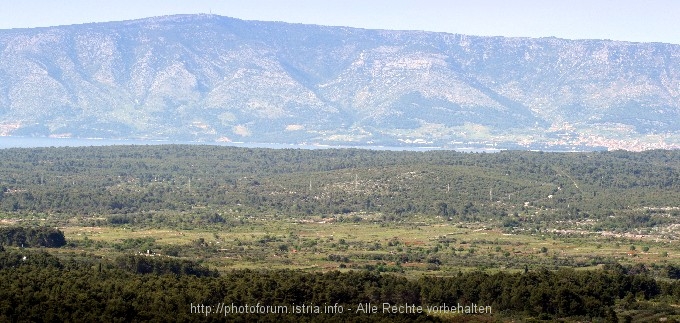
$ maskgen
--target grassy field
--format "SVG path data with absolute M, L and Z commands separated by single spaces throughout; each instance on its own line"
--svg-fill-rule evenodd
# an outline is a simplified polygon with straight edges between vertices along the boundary
M 241 268 L 282 268 L 315 271 L 363 269 L 402 273 L 409 276 L 422 274 L 451 275 L 459 271 L 480 270 L 491 272 L 501 270 L 511 271 L 540 268 L 555 269 L 565 267 L 588 269 L 610 263 L 654 265 L 668 263 L 680 263 L 680 247 L 659 235 L 629 235 L 604 232 L 553 230 L 538 233 L 516 232 L 493 224 L 475 223 L 455 223 L 436 217 L 414 216 L 403 222 L 389 222 L 371 221 L 371 215 L 363 214 L 363 220 L 356 222 L 341 222 L 331 218 L 312 217 L 301 219 L 262 216 L 238 225 L 215 225 L 185 229 L 151 228 L 137 228 L 131 225 L 94 227 L 78 225 L 76 219 L 61 227 L 70 246 L 60 252 L 89 252 L 102 257 L 111 258 L 121 254 L 141 253 L 163 257 L 168 256 L 201 261 L 208 266 L 222 271 Z

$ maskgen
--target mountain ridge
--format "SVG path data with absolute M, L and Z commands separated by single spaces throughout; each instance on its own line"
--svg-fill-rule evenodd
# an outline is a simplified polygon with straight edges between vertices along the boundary
M 495 146 L 511 148 L 601 148 L 637 150 L 680 147 L 680 45 L 660 43 L 639 43 L 602 40 L 570 40 L 555 38 L 517 38 L 473 36 L 422 31 L 397 31 L 253 21 L 210 15 L 179 15 L 123 21 L 28 29 L 0 30 L 0 134 L 18 136 L 150 139 L 375 145 Z

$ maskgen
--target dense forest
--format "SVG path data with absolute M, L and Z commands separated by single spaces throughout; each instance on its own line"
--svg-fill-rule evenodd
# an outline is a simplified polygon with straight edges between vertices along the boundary
M 680 151 L 556 153 L 506 151 L 490 154 L 477 154 L 440 151 L 419 152 L 346 149 L 311 150 L 289 149 L 276 150 L 226 147 L 161 145 L 64 148 L 7 149 L 0 152 L 0 210 L 9 213 L 75 214 L 83 216 L 104 215 L 110 223 L 169 223 L 170 219 L 154 216 L 151 211 L 167 210 L 184 211 L 207 206 L 249 214 L 266 213 L 291 216 L 322 215 L 333 216 L 363 212 L 379 213 L 387 220 L 398 220 L 402 215 L 419 214 L 449 217 L 454 220 L 483 221 L 494 219 L 513 225 L 548 220 L 599 218 L 604 228 L 623 228 L 652 226 L 669 222 L 668 211 L 674 217 L 680 214 L 680 209 L 669 208 L 680 204 Z M 223 212 L 204 214 L 200 222 L 227 222 Z M 536 210 L 545 216 L 540 219 L 529 217 Z
M 0 250 L 0 321 L 14 322 L 71 321 L 85 322 L 105 320 L 110 322 L 155 321 L 325 321 L 437 321 L 441 319 L 455 321 L 455 317 L 427 315 L 427 310 L 447 306 L 490 306 L 491 313 L 473 313 L 480 321 L 491 320 L 490 314 L 505 313 L 506 317 L 568 318 L 617 322 L 619 318 L 615 310 L 642 309 L 654 315 L 678 314 L 676 309 L 659 301 L 679 302 L 680 298 L 680 283 L 658 281 L 633 268 L 613 266 L 596 271 L 540 270 L 521 273 L 497 273 L 469 272 L 450 277 L 425 276 L 417 280 L 410 280 L 399 276 L 362 271 L 314 273 L 283 270 L 238 270 L 220 274 L 202 270 L 199 264 L 181 264 L 195 269 L 187 272 L 158 270 L 179 265 L 171 260 L 149 260 L 142 256 L 111 261 L 73 256 L 65 262 L 44 252 Z M 215 307 L 221 304 L 240 306 L 281 306 L 278 313 L 216 313 Z M 382 303 L 397 305 L 410 304 L 423 309 L 423 313 L 394 313 L 384 311 Z M 379 305 L 377 313 L 359 312 L 358 305 L 368 303 Z M 340 305 L 344 311 L 329 313 L 328 305 Z M 309 305 L 309 312 L 295 311 L 293 306 Z M 314 306 L 320 306 L 320 313 L 315 313 Z M 212 313 L 204 311 L 209 304 Z M 139 269 L 146 266 L 152 269 Z
M 0 149 L 0 321 L 17 322 L 64 321 L 310 321 L 440 321 L 555 320 L 617 322 L 680 319 L 680 270 L 675 242 L 680 207 L 680 151 L 551 153 L 520 151 L 485 153 L 382 151 L 354 149 L 258 149 L 194 145 L 160 145 L 62 148 Z M 435 310 L 404 314 L 383 311 L 382 303 L 434 309 L 445 305 L 488 306 L 492 312 L 455 315 Z M 225 313 L 225 306 L 279 306 L 288 312 L 263 314 Z M 360 306 L 378 306 L 376 313 L 359 311 Z

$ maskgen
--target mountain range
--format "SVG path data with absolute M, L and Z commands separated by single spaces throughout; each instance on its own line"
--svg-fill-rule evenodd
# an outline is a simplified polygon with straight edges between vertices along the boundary
M 0 136 L 173 140 L 212 142 L 262 142 L 360 146 L 364 145 L 562 149 L 631 149 L 680 148 L 680 45 L 675 44 L 545 38 L 484 37 L 433 32 L 377 30 L 241 20 L 214 15 L 179 15 L 127 21 L 25 29 L 0 30 Z

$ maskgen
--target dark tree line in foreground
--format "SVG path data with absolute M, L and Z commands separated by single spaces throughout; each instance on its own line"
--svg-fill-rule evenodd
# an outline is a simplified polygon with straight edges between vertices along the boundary
M 346 308 L 356 308 L 359 303 L 369 303 L 380 306 L 385 302 L 396 305 L 411 304 L 418 306 L 467 305 L 492 306 L 492 315 L 551 318 L 563 318 L 612 320 L 617 316 L 615 308 L 637 308 L 654 301 L 654 310 L 678 315 L 671 306 L 663 306 L 664 302 L 674 303 L 680 300 L 680 281 L 660 281 L 625 267 L 613 266 L 593 271 L 560 270 L 556 271 L 540 270 L 521 273 L 502 273 L 491 274 L 479 272 L 460 273 L 452 277 L 428 277 L 412 280 L 395 275 L 362 271 L 314 273 L 285 270 L 235 270 L 218 275 L 202 269 L 200 265 L 175 263 L 169 259 L 153 259 L 143 256 L 132 256 L 110 262 L 102 259 L 96 261 L 60 260 L 46 253 L 2 248 L 0 252 L 0 321 L 80 321 L 107 321 L 112 322 L 151 321 L 294 321 L 363 320 L 378 321 L 438 321 L 437 317 L 420 314 L 407 315 L 367 314 L 346 311 L 332 314 L 248 314 L 208 315 L 192 310 L 191 306 L 199 304 L 214 306 L 218 304 L 288 306 L 304 304 L 318 306 L 339 304 Z M 152 270 L 139 270 L 138 265 L 171 268 L 178 266 L 192 267 L 194 271 Z

